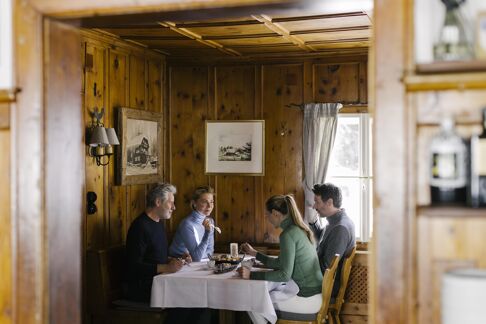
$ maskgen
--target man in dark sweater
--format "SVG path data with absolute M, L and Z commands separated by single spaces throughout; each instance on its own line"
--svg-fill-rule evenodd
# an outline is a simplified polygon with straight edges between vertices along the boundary
M 176 188 L 170 184 L 165 183 L 158 185 L 149 191 L 146 198 L 146 210 L 133 221 L 128 231 L 126 243 L 127 265 L 125 276 L 127 298 L 136 301 L 149 302 L 153 277 L 158 274 L 165 273 L 171 273 L 179 271 L 182 267 L 185 261 L 190 262 L 190 255 L 185 256 L 186 260 L 182 259 L 168 259 L 168 244 L 163 220 L 169 219 L 175 209 L 174 196 L 176 192 Z
M 318 243 L 317 251 L 321 269 L 324 272 L 329 266 L 334 255 L 339 254 L 341 258 L 337 270 L 336 278 L 340 277 L 341 270 L 344 257 L 348 255 L 356 244 L 355 235 L 355 227 L 353 221 L 347 215 L 344 209 L 341 208 L 342 198 L 342 194 L 340 188 L 330 183 L 324 184 L 317 184 L 313 186 L 314 198 L 314 208 L 321 218 L 327 218 L 328 226 L 323 226 L 318 217 L 309 223 L 310 227 L 314 234 Z M 339 280 L 336 280 L 333 287 L 332 297 L 335 297 L 339 289 Z

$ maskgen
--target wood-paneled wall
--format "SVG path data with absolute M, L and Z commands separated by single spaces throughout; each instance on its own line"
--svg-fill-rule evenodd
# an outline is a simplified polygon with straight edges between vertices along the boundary
M 170 130 L 169 138 L 170 154 L 170 180 L 179 188 L 176 200 L 177 209 L 171 220 L 171 234 L 175 231 L 178 223 L 190 213 L 189 200 L 195 187 L 209 184 L 216 188 L 216 203 L 213 215 L 224 232 L 216 237 L 217 242 L 240 242 L 273 243 L 278 242 L 279 231 L 271 227 L 263 216 L 263 204 L 270 195 L 290 193 L 294 194 L 302 211 L 303 205 L 302 177 L 303 173 L 302 148 L 302 133 L 303 111 L 285 106 L 292 103 L 315 102 L 340 102 L 350 104 L 367 104 L 366 77 L 366 57 L 329 61 L 319 59 L 296 62 L 211 65 L 170 65 L 168 69 Z M 205 120 L 244 120 L 265 119 L 265 175 L 261 177 L 232 175 L 208 176 L 204 174 L 205 138 Z
M 296 197 L 300 208 L 304 208 L 301 180 L 303 175 L 302 152 L 302 125 L 303 111 L 285 106 L 292 103 L 315 102 L 341 102 L 349 104 L 367 104 L 366 83 L 366 57 L 350 57 L 339 60 L 317 59 L 277 63 L 257 63 L 214 65 L 174 64 L 166 69 L 164 58 L 144 49 L 137 48 L 122 41 L 93 32 L 84 31 L 82 49 L 84 68 L 83 92 L 84 100 L 83 112 L 86 126 L 90 124 L 93 107 L 106 107 L 103 122 L 107 127 L 116 127 L 116 109 L 123 106 L 164 113 L 164 178 L 177 186 L 176 204 L 177 209 L 168 225 L 170 239 L 179 223 L 190 211 L 189 203 L 192 192 L 197 186 L 209 184 L 217 189 L 214 217 L 224 232 L 216 238 L 219 243 L 234 241 L 238 242 L 277 243 L 279 231 L 268 225 L 263 216 L 263 206 L 265 199 L 274 194 L 293 193 Z M 85 249 L 96 249 L 124 243 L 126 234 L 132 220 L 144 210 L 146 192 L 150 185 L 117 186 L 115 182 L 115 160 L 105 167 L 97 166 L 93 158 L 86 156 L 86 192 L 93 191 L 99 196 L 96 202 L 98 212 L 85 218 Z M 231 175 L 221 176 L 208 176 L 204 174 L 205 120 L 231 120 L 265 119 L 265 176 L 261 177 Z
M 102 121 L 106 127 L 117 127 L 116 118 L 118 107 L 127 107 L 158 112 L 163 112 L 165 60 L 163 56 L 123 42 L 114 38 L 104 36 L 93 32 L 83 31 L 82 55 L 84 64 L 83 94 L 84 98 L 83 113 L 86 127 L 92 122 L 91 113 L 95 107 L 99 108 L 105 107 L 105 115 Z M 85 249 L 96 249 L 123 243 L 131 221 L 145 209 L 145 196 L 148 185 L 140 185 L 118 186 L 115 181 L 117 163 L 113 160 L 105 167 L 97 166 L 93 158 L 86 155 L 86 192 L 93 191 L 97 194 L 97 213 L 85 217 Z

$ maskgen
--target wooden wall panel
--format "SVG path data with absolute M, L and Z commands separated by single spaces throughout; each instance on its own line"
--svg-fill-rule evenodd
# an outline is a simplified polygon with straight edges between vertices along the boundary
M 85 48 L 86 52 L 84 56 L 84 69 L 85 73 L 84 82 L 84 118 L 86 125 L 90 125 L 94 122 L 91 116 L 95 107 L 99 110 L 105 107 L 105 101 L 106 91 L 104 73 L 105 66 L 106 52 L 105 48 L 95 46 L 91 44 L 86 44 Z M 95 158 L 91 157 L 86 154 L 85 160 L 86 170 L 86 192 L 91 191 L 97 193 L 97 199 L 96 204 L 98 208 L 96 213 L 86 217 L 86 249 L 103 247 L 105 238 L 104 225 L 105 221 L 104 202 L 104 172 L 103 168 L 96 165 Z M 89 134 L 86 134 L 86 140 L 89 140 Z
M 162 62 L 153 60 L 148 60 L 147 73 L 148 82 L 147 80 L 148 92 L 147 91 L 148 96 L 147 107 L 149 111 L 158 112 L 162 112 L 163 108 L 162 104 L 163 96 L 162 82 L 163 82 L 162 75 Z
M 145 59 L 141 57 L 131 55 L 129 62 L 129 77 L 129 90 L 130 88 L 129 97 L 129 104 L 130 108 L 145 109 L 146 105 L 146 97 L 145 84 L 146 86 Z
M 84 114 L 86 126 L 91 120 L 90 113 L 94 107 L 105 107 L 105 115 L 102 121 L 106 127 L 112 127 L 117 128 L 117 116 L 118 108 L 125 107 L 163 112 L 162 101 L 163 97 L 162 80 L 164 61 L 163 57 L 117 40 L 115 46 L 113 40 L 92 32 L 87 32 L 82 35 L 86 50 L 84 54 L 85 68 L 84 82 L 85 86 L 84 96 L 85 102 Z M 121 244 L 125 242 L 127 231 L 133 219 L 137 217 L 145 208 L 145 197 L 148 186 L 144 185 L 120 186 L 116 184 L 116 172 L 117 165 L 116 156 L 112 156 L 108 167 L 96 166 L 93 158 L 86 157 L 86 189 L 95 191 L 98 197 L 97 203 L 98 211 L 95 215 L 86 215 L 86 249 L 96 249 Z
M 294 193 L 301 209 L 303 200 L 301 180 L 302 176 L 302 124 L 303 112 L 298 109 L 284 107 L 288 104 L 303 102 L 303 64 L 296 65 L 269 65 L 263 67 L 262 78 L 262 104 L 264 111 L 264 117 L 266 121 L 266 173 L 263 185 L 263 202 L 272 195 Z M 264 242 L 278 242 L 280 230 L 274 228 L 266 221 L 261 224 L 264 231 Z
M 10 173 L 10 135 L 9 120 L 3 120 L 10 116 L 6 112 L 0 115 L 0 147 L 2 151 L 0 155 L 0 170 L 3 170 L 0 174 L 0 205 L 4 207 L 0 210 L 0 222 L 3 226 L 0 226 L 0 254 L 2 257 L 2 261 L 0 264 L 0 272 L 2 275 L 2 279 L 0 282 L 0 323 L 8 324 L 13 323 L 13 276 L 12 271 L 13 267 L 12 250 L 12 231 L 10 189 L 10 184 L 11 180 Z M 0 111 L 4 111 L 8 112 L 11 107 L 7 104 L 0 104 Z
M 208 185 L 208 178 L 204 173 L 204 161 L 205 121 L 208 115 L 208 67 L 176 67 L 170 69 L 170 87 L 169 91 L 171 112 L 170 139 L 171 153 L 170 162 L 172 171 L 170 180 L 177 188 L 176 205 L 177 209 L 171 220 L 171 231 L 174 232 L 178 223 L 191 212 L 190 201 L 193 190 L 198 186 Z
M 417 293 L 419 306 L 418 313 L 418 323 L 440 324 L 441 286 L 441 279 L 444 272 L 454 268 L 473 267 L 486 268 L 486 246 L 484 242 L 484 233 L 486 233 L 486 219 L 482 217 L 430 217 L 425 211 L 418 220 L 418 259 Z
M 117 110 L 118 108 L 127 106 L 128 90 L 128 55 L 123 52 L 110 49 L 109 51 L 107 71 L 107 83 L 109 86 L 107 90 L 108 95 L 107 106 L 106 105 L 109 118 L 104 119 L 111 127 L 117 128 Z M 108 183 L 107 187 L 109 204 L 106 209 L 108 213 L 108 222 L 107 226 L 108 236 L 107 245 L 115 245 L 125 242 L 127 232 L 129 224 L 127 224 L 127 190 L 126 186 L 116 186 L 116 173 L 117 161 L 112 161 L 108 167 Z
M 360 83 L 360 63 L 351 63 L 337 64 L 332 64 L 318 64 L 314 66 L 314 97 L 317 102 L 330 102 L 353 103 L 358 103 L 360 99 L 360 94 L 359 90 L 361 86 Z
M 261 207 L 247 202 L 254 200 L 255 184 L 254 186 L 255 177 L 243 176 L 236 176 L 218 176 L 217 179 L 218 214 L 217 221 L 221 228 L 227 229 L 217 238 L 224 242 L 232 241 L 241 242 L 250 241 L 254 241 L 255 235 L 255 209 Z M 255 73 L 253 65 L 247 66 L 239 66 L 217 67 L 215 77 L 216 86 L 215 93 L 215 104 L 217 111 L 216 119 L 221 120 L 250 120 L 255 119 L 254 109 L 255 87 Z
M 131 55 L 129 61 L 129 107 L 139 109 L 146 109 L 147 97 L 147 82 L 146 63 L 145 58 Z M 146 185 L 130 185 L 128 191 L 128 204 L 129 204 L 127 213 L 128 219 L 128 225 L 139 215 L 144 211 L 145 207 Z

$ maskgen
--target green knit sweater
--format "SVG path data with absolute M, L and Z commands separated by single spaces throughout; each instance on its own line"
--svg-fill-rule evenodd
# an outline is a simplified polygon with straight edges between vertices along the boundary
M 280 235 L 280 253 L 278 257 L 271 257 L 257 252 L 256 259 L 262 262 L 265 266 L 275 270 L 264 272 L 251 272 L 250 279 L 273 281 L 274 282 L 286 282 L 293 278 L 299 288 L 298 296 L 305 297 L 309 297 L 321 293 L 322 275 L 315 247 L 309 240 L 305 232 L 294 224 L 290 216 L 282 221 L 280 225 L 283 231 Z

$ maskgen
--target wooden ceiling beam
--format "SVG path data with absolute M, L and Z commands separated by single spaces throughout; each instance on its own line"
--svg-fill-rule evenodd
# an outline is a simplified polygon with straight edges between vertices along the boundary
M 159 40 L 163 41 L 168 40 L 187 40 L 187 37 L 182 36 L 166 36 L 146 35 L 119 35 L 119 37 L 125 40 Z
M 350 17 L 363 16 L 367 16 L 366 12 L 361 11 L 356 12 L 343 13 L 329 14 L 316 15 L 308 16 L 299 16 L 287 17 L 273 18 L 270 20 L 274 23 L 283 22 L 291 22 L 296 21 L 311 20 L 324 19 L 343 18 Z
M 176 27 L 181 28 L 189 28 L 210 27 L 217 27 L 238 26 L 253 25 L 257 24 L 261 24 L 261 22 L 254 20 L 243 20 L 241 21 L 230 21 L 208 22 L 198 22 L 180 23 L 176 23 Z
M 276 33 L 272 32 L 273 33 L 248 34 L 234 35 L 223 35 L 217 36 L 219 35 L 213 36 L 202 36 L 202 39 L 211 40 L 228 40 L 235 39 L 256 38 L 261 38 L 274 37 L 278 37 L 282 36 Z
M 271 18 L 265 15 L 254 15 L 253 18 L 265 24 L 266 27 L 280 35 L 290 42 L 294 44 L 307 52 L 311 52 L 315 50 L 307 46 L 304 41 L 292 35 L 290 35 L 290 32 L 284 28 L 273 23 Z
M 306 42 L 306 45 L 312 45 L 327 44 L 340 43 L 359 42 L 368 42 L 371 40 L 368 38 L 341 38 L 343 39 L 331 40 L 324 40 L 310 41 Z
M 144 29 L 161 29 L 161 27 L 163 27 L 158 24 L 154 23 L 152 24 L 115 24 L 113 25 L 100 27 L 100 28 L 109 29 L 131 29 L 135 30 Z M 92 26 L 88 27 L 91 28 L 96 28 L 98 27 Z
M 371 29 L 371 26 L 367 25 L 362 25 L 360 26 L 341 27 L 331 28 L 317 29 L 313 29 L 294 31 L 290 31 L 290 35 L 302 35 L 307 34 L 324 33 L 343 32 L 350 31 L 367 30 Z
M 238 52 L 229 48 L 226 48 L 222 45 L 212 40 L 206 40 L 202 38 L 202 36 L 189 30 L 185 28 L 179 28 L 176 23 L 168 21 L 162 22 L 157 22 L 162 26 L 170 28 L 171 30 L 196 41 L 209 47 L 217 49 L 222 52 L 228 55 L 233 56 L 241 56 L 241 53 Z

